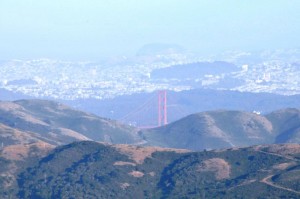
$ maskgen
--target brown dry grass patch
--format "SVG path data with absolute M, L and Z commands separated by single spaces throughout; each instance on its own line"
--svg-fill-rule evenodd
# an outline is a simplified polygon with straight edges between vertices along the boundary
M 278 164 L 273 166 L 274 169 L 280 170 L 284 170 L 291 166 L 296 165 L 296 163 L 294 162 L 287 162 L 289 163 L 284 163 Z
M 210 159 L 203 161 L 201 165 L 198 166 L 198 170 L 196 171 L 202 172 L 206 172 L 211 171 L 209 172 L 214 172 L 215 174 L 216 179 L 220 180 L 223 179 L 229 178 L 230 174 L 230 166 L 224 159 L 218 158 L 213 158 L 211 159 Z
M 116 162 L 112 165 L 121 166 L 128 166 L 126 165 L 132 166 L 136 166 L 136 164 L 131 162 L 128 162 L 118 161 Z
M 26 158 L 30 155 L 34 156 L 37 155 L 44 155 L 48 152 L 54 148 L 54 146 L 49 144 L 45 142 L 40 141 L 38 142 L 37 142 L 29 144 L 21 144 L 11 145 L 3 148 L 3 149 L 1 152 L 1 156 L 7 159 L 12 160 L 22 160 Z M 35 148 L 37 148 L 37 150 L 33 151 L 31 150 Z
M 190 151 L 182 149 L 173 149 L 157 147 L 144 147 L 121 144 L 114 145 L 114 147 L 118 149 L 120 152 L 128 156 L 138 164 L 142 164 L 146 158 L 150 158 L 154 152 L 160 152 L 164 151 L 180 153 L 185 153 L 190 152 Z
M 145 174 L 139 171 L 133 171 L 129 173 L 128 174 L 137 178 L 143 177 L 144 175 Z

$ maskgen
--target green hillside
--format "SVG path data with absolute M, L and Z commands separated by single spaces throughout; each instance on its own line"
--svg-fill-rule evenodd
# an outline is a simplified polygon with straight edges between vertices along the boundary
M 300 160 L 300 145 L 296 144 L 276 145 L 263 145 L 245 148 L 235 148 L 216 151 L 191 152 L 181 150 L 150 147 L 141 147 L 126 145 L 109 145 L 88 141 L 84 141 L 58 147 L 43 157 L 19 167 L 19 171 L 16 175 L 16 184 L 8 186 L 10 193 L 1 193 L 1 198 L 7 198 L 11 196 L 15 198 L 149 198 L 299 198 Z M 2 158 L 1 162 L 4 166 L 6 160 Z

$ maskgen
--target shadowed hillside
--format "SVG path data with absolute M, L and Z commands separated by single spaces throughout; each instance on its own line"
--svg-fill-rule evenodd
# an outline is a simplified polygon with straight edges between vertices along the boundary
M 279 135 L 276 139 L 276 143 L 283 143 L 290 142 L 299 143 L 300 141 L 300 111 L 297 109 L 283 109 L 285 110 L 281 110 L 275 111 L 267 115 L 268 120 L 272 122 L 274 130 L 274 132 Z
M 195 150 L 228 148 L 238 146 L 248 146 L 258 144 L 287 143 L 299 143 L 300 139 L 299 129 L 300 127 L 300 111 L 297 109 L 285 109 L 271 113 L 265 116 L 241 111 L 212 111 L 199 113 L 188 116 L 182 119 L 162 127 L 152 129 L 142 130 L 138 133 L 142 138 L 148 142 L 148 145 L 153 145 L 165 147 L 180 148 Z

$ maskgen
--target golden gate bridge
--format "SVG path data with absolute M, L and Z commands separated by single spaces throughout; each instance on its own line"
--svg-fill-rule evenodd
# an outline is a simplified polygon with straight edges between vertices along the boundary
M 178 104 L 170 104 L 170 101 L 175 101 L 167 95 L 167 90 L 160 90 L 151 96 L 142 104 L 118 120 L 124 123 L 137 127 L 141 129 L 149 128 L 153 128 L 163 126 L 168 124 L 168 115 L 171 109 L 173 119 L 176 114 L 181 116 L 183 115 L 187 115 L 186 111 L 182 110 Z

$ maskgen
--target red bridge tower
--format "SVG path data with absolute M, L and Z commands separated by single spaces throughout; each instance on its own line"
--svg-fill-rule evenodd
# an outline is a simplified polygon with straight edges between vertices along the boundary
M 167 123 L 167 94 L 166 90 L 162 90 L 164 91 L 159 91 L 158 94 L 158 126 L 166 125 Z

